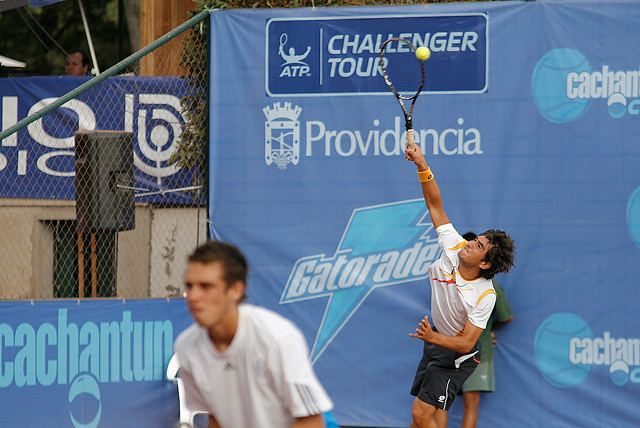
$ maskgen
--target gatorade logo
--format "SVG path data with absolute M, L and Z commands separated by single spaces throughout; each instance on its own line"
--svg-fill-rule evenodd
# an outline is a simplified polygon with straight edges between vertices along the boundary
M 428 278 L 428 268 L 440 254 L 436 233 L 429 219 L 424 200 L 418 199 L 381 205 L 358 208 L 354 211 L 334 254 L 307 254 L 295 262 L 279 303 L 284 304 L 319 298 L 328 298 L 326 310 L 311 351 L 312 363 L 316 361 L 351 317 L 361 306 L 370 293 L 377 288 L 408 283 Z

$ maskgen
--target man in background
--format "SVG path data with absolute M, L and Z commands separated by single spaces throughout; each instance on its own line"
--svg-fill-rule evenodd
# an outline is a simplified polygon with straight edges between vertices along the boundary
M 87 76 L 89 73 L 90 60 L 88 55 L 85 51 L 81 50 L 75 50 L 68 53 L 65 60 L 65 74 L 68 76 Z
M 493 312 L 487 322 L 487 326 L 480 336 L 480 341 L 482 346 L 482 350 L 480 362 L 478 366 L 471 376 L 466 380 L 462 387 L 463 409 L 463 416 L 461 428 L 475 428 L 478 420 L 478 413 L 481 392 L 495 392 L 495 378 L 493 358 L 494 354 L 495 335 L 492 330 L 513 321 L 513 313 L 507 300 L 503 289 L 493 278 L 493 287 L 496 293 L 496 301 Z M 464 239 L 470 242 L 476 239 L 477 235 L 471 231 L 463 235 Z

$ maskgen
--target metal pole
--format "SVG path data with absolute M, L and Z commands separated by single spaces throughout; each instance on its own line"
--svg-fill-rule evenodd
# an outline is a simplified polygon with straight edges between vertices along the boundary
M 84 27 L 89 47 L 92 60 L 95 70 L 96 75 L 100 75 L 99 67 L 97 61 L 93 44 L 86 17 L 82 2 L 81 0 L 77 0 L 79 6 Z

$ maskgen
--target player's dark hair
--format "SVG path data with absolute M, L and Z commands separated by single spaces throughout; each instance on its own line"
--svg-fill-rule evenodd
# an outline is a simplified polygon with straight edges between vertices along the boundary
M 216 263 L 220 263 L 223 269 L 223 278 L 229 288 L 236 281 L 244 282 L 246 291 L 246 287 L 248 272 L 248 265 L 245 257 L 241 251 L 236 247 L 230 244 L 218 241 L 208 241 L 208 242 L 196 248 L 192 254 L 188 256 L 188 262 L 192 262 L 205 264 Z M 241 300 L 246 300 L 246 293 Z
M 508 272 L 513 265 L 514 267 L 515 247 L 513 239 L 505 232 L 500 230 L 490 229 L 481 234 L 486 237 L 491 245 L 483 260 L 488 262 L 492 265 L 487 269 L 481 269 L 480 275 L 487 279 L 492 279 L 495 274 Z
M 477 235 L 473 232 L 470 231 L 461 236 L 465 239 L 465 240 L 470 242 L 471 241 L 475 240 L 477 237 Z

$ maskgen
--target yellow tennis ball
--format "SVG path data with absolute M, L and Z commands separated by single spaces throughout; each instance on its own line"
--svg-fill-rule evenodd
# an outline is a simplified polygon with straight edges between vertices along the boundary
M 430 49 L 426 47 L 422 46 L 416 49 L 415 53 L 417 58 L 422 61 L 426 60 L 430 57 L 431 53 Z

